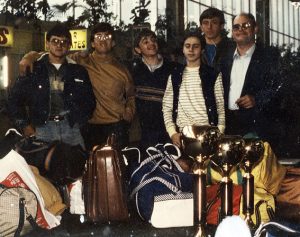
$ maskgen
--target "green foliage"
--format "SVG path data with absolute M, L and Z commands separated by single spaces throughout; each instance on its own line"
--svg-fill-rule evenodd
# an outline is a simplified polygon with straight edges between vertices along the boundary
M 132 19 L 134 25 L 137 25 L 145 23 L 150 19 L 148 18 L 151 11 L 147 9 L 147 8 L 151 2 L 150 0 L 147 1 L 147 4 L 145 0 L 141 0 L 140 3 L 140 5 L 131 10 L 131 13 L 134 15 L 129 19 Z
M 114 15 L 112 12 L 107 12 L 107 4 L 105 0 L 84 0 L 88 6 L 86 7 L 81 16 L 80 21 L 82 22 L 87 21 L 89 26 L 90 27 L 100 22 L 111 22 L 111 20 Z

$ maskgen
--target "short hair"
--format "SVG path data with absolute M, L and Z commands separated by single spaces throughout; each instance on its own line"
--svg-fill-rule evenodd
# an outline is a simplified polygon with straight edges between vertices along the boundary
M 58 23 L 50 29 L 47 33 L 46 36 L 46 40 L 49 41 L 52 36 L 64 37 L 67 38 L 72 44 L 72 39 L 71 35 L 70 30 L 65 24 L 61 23 Z
M 198 38 L 201 46 L 201 48 L 202 50 L 204 46 L 203 43 L 201 33 L 198 31 L 190 31 L 186 33 L 183 38 L 183 45 L 184 43 L 187 39 L 191 37 L 195 37 Z
M 114 33 L 114 29 L 111 25 L 111 24 L 105 22 L 101 22 L 101 23 L 96 24 L 93 28 L 91 32 L 90 42 L 91 40 L 91 43 L 94 39 L 95 34 L 99 33 L 100 32 L 107 32 L 112 35 L 112 37 L 113 41 L 115 36 Z
M 233 23 L 236 17 L 239 16 L 243 16 L 247 18 L 248 18 L 248 19 L 252 25 L 253 26 L 255 27 L 257 24 L 255 18 L 253 14 L 249 13 L 247 13 L 243 12 L 233 17 L 232 23 Z
M 142 38 L 147 37 L 154 37 L 156 39 L 157 37 L 155 33 L 156 32 L 154 32 L 147 28 L 143 29 L 142 29 L 137 35 L 134 40 L 134 47 L 139 47 L 139 44 L 142 39 Z
M 220 10 L 216 8 L 212 7 L 209 8 L 203 11 L 199 18 L 200 24 L 201 25 L 203 20 L 206 19 L 211 19 L 215 17 L 219 18 L 221 24 L 225 24 L 225 20 L 224 13 Z

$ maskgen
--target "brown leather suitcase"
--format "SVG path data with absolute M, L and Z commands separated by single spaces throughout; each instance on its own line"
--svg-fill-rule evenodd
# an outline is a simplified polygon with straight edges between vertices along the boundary
M 105 146 L 100 147 L 98 146 L 94 148 L 87 162 L 87 165 L 83 177 L 83 188 L 85 207 L 87 220 L 93 222 L 99 222 L 122 221 L 128 220 L 129 216 L 128 214 L 127 201 L 124 185 L 124 180 L 122 175 L 120 155 L 113 147 L 114 140 L 114 136 L 110 136 Z

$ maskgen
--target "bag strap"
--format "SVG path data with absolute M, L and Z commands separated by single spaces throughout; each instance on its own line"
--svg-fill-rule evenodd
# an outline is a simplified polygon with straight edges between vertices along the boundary
M 144 175 L 141 181 L 147 176 L 157 169 L 157 167 L 161 166 L 161 162 L 165 161 L 169 164 L 169 168 L 170 170 L 174 169 L 180 172 L 185 172 L 172 156 L 168 152 L 165 148 L 166 147 L 171 145 L 174 146 L 173 144 L 168 143 L 164 145 L 162 144 L 158 144 L 154 147 L 148 147 L 146 151 L 150 156 L 148 158 L 141 162 L 139 167 L 132 173 L 131 178 L 143 167 L 147 164 L 151 162 L 155 163 L 154 164 L 153 168 L 148 173 Z M 177 152 L 178 157 L 180 153 L 179 147 L 176 150 Z M 152 155 L 154 154 L 150 153 L 154 151 L 156 154 Z M 161 160 L 157 161 L 155 161 L 159 159 Z
M 175 150 L 177 153 L 177 155 L 173 154 L 169 154 L 176 160 L 179 159 L 181 156 L 181 152 L 178 146 L 175 145 L 171 143 L 167 143 L 163 146 L 166 150 L 167 147 L 171 147 L 176 149 Z
M 20 198 L 19 201 L 19 221 L 18 226 L 15 232 L 14 237 L 19 237 L 24 225 L 25 219 L 25 203 L 24 205 L 25 200 L 24 198 Z
M 181 190 L 176 186 L 171 183 L 160 177 L 154 177 L 147 179 L 142 182 L 131 192 L 130 197 L 131 198 L 140 190 L 147 185 L 152 182 L 157 181 L 164 185 L 171 191 L 175 193 L 181 193 Z
M 275 226 L 278 230 L 284 231 L 288 236 L 299 236 L 300 234 L 300 232 L 296 230 L 289 227 L 288 227 L 276 222 L 269 222 L 265 223 L 261 223 L 258 229 L 255 231 L 254 236 L 255 237 L 260 237 L 265 233 L 268 228 L 270 228 L 274 229 Z
M 122 149 L 122 153 L 124 150 L 124 152 L 132 150 L 137 150 L 138 154 L 138 162 L 140 165 L 141 159 L 141 153 L 139 148 L 135 147 L 126 147 Z M 128 165 L 128 160 L 127 158 L 123 153 L 122 156 L 126 165 Z
M 147 164 L 157 159 L 161 158 L 161 160 L 157 162 L 155 162 L 155 164 L 151 171 L 152 172 L 154 171 L 165 158 L 162 153 L 158 153 L 158 154 L 153 155 L 149 157 L 140 163 L 139 167 L 136 169 L 134 171 L 131 176 L 131 178 L 143 167 Z

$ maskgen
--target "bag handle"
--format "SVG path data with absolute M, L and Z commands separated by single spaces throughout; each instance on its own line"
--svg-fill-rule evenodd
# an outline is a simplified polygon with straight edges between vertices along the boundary
M 163 146 L 166 150 L 167 147 L 171 147 L 176 149 L 175 150 L 177 153 L 177 155 L 171 154 L 170 155 L 176 160 L 180 158 L 181 156 L 181 152 L 179 148 L 179 147 L 171 143 L 167 143 Z
M 268 222 L 266 223 L 261 223 L 258 229 L 255 231 L 254 236 L 255 237 L 261 237 L 269 227 L 271 227 L 269 228 L 275 227 L 279 230 L 286 232 L 287 235 L 287 232 L 289 236 L 299 236 L 300 234 L 300 232 L 296 230 L 289 227 L 288 227 L 276 222 Z
M 171 191 L 175 193 L 181 193 L 182 191 L 175 185 L 174 185 L 168 181 L 162 178 L 158 177 L 154 177 L 147 179 L 143 181 L 131 192 L 130 197 L 131 198 L 141 189 L 147 185 L 152 182 L 157 181 L 164 185 Z
M 109 135 L 107 139 L 107 144 L 106 142 L 107 146 L 114 147 L 116 144 L 116 134 L 115 133 L 111 133 L 111 135 Z
M 130 180 L 132 180 L 133 176 L 142 168 L 147 164 L 153 161 L 154 165 L 152 169 L 147 173 L 143 176 L 143 178 L 150 174 L 158 168 L 161 163 L 161 162 L 165 160 L 166 158 L 162 153 L 158 153 L 158 154 L 148 157 L 147 159 L 140 163 L 140 166 L 136 169 L 134 171 L 131 176 Z M 157 158 L 161 158 L 162 159 L 157 162 L 154 162 L 154 160 L 159 159 Z M 130 185 L 130 182 L 129 183 Z
M 177 159 L 181 156 L 181 153 L 178 147 L 170 143 L 166 143 L 165 145 L 161 146 L 161 150 L 160 150 L 168 159 L 172 164 L 176 166 L 177 171 L 181 172 L 185 172 L 184 171 L 181 167 L 176 160 Z M 175 148 L 177 152 L 177 156 L 174 157 L 178 157 L 176 158 L 173 157 L 175 156 L 171 154 L 166 150 L 166 147 L 169 147 L 167 146 L 171 146 Z M 159 145 L 155 145 L 159 147 L 160 144 L 157 144 Z M 172 169 L 174 169 L 173 165 L 171 168 Z
M 158 144 L 154 147 L 148 147 L 146 151 L 150 156 L 139 164 L 141 165 L 132 173 L 131 178 L 143 167 L 147 164 L 153 161 L 155 162 L 155 164 L 151 171 L 146 174 L 145 175 L 144 177 L 148 175 L 154 171 L 158 166 L 160 166 L 163 161 L 167 161 L 169 163 L 170 167 L 168 168 L 173 169 L 175 168 L 171 165 L 173 164 L 179 172 L 184 172 L 184 171 L 176 161 L 173 157 L 173 156 L 168 153 L 165 149 L 165 146 L 169 146 L 172 145 L 173 147 L 173 144 L 167 143 L 166 145 L 160 144 Z M 151 154 L 151 151 L 155 151 L 156 153 L 155 155 Z M 158 158 L 162 158 L 157 162 L 154 161 L 158 159 L 160 159 Z M 162 147 L 162 149 L 159 149 L 159 147 Z M 180 152 L 180 150 L 177 151 Z
M 121 150 L 125 152 L 128 151 L 133 150 L 137 150 L 138 154 L 138 162 L 140 165 L 141 157 L 141 153 L 139 148 L 135 147 L 126 147 Z M 127 158 L 123 153 L 122 156 L 126 165 L 128 165 L 128 160 Z

